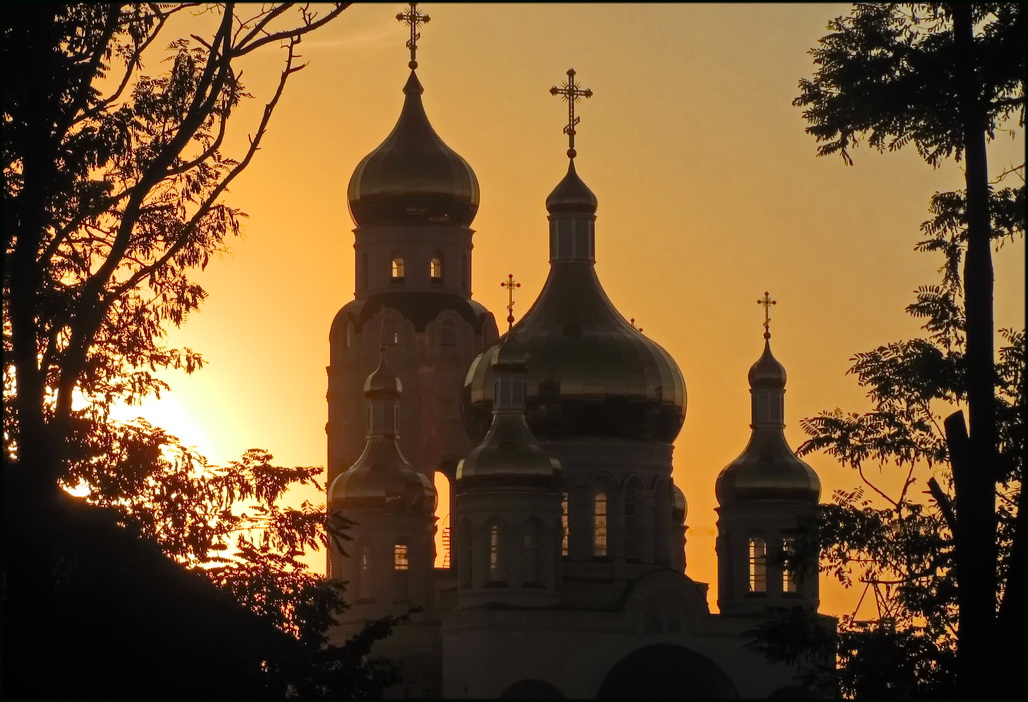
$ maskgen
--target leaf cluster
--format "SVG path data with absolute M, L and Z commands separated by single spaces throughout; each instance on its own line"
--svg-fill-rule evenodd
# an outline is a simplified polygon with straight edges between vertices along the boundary
M 810 51 L 817 69 L 813 77 L 799 81 L 800 94 L 792 103 L 804 108 L 803 115 L 809 125 L 805 130 L 817 139 L 819 156 L 837 153 L 849 164 L 853 164 L 850 152 L 864 135 L 871 147 L 888 152 L 912 143 L 924 160 L 933 166 L 950 157 L 962 158 L 964 138 L 959 101 L 960 52 L 956 51 L 951 7 L 945 4 L 857 3 L 849 16 L 836 18 L 827 25 L 831 32 L 820 39 L 819 46 Z M 1022 127 L 1024 122 L 1024 77 L 1025 73 L 1023 7 L 1020 3 L 973 3 L 971 16 L 977 29 L 972 70 L 979 91 L 976 98 L 988 116 L 982 126 L 990 140 L 1004 121 L 1015 116 Z

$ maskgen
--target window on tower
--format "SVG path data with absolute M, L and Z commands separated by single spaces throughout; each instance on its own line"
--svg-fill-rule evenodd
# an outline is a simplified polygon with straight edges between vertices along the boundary
M 443 270 L 442 253 L 436 252 L 430 262 L 430 274 L 431 282 L 437 284 L 441 284 L 443 280 Z
M 607 494 L 605 490 L 599 489 L 594 496 L 594 542 L 593 553 L 594 557 L 605 557 L 608 555 L 607 530 Z
M 408 553 L 408 546 L 401 542 L 395 544 L 394 549 L 394 570 L 398 571 L 407 571 L 409 568 Z
M 637 560 L 639 556 L 637 538 L 639 499 L 639 486 L 634 479 L 626 487 L 624 507 L 624 524 L 625 558 L 631 560 Z
M 405 271 L 404 259 L 400 254 L 394 253 L 391 260 L 391 280 L 396 283 L 401 283 L 404 281 Z
M 455 346 L 456 331 L 454 321 L 450 319 L 445 319 L 441 325 L 441 337 L 440 341 L 442 346 Z
M 782 593 L 798 593 L 797 583 L 793 569 L 787 566 L 783 566 L 782 573 Z M 795 544 L 795 540 L 791 538 L 787 538 L 782 541 L 782 549 L 785 554 L 789 555 L 793 555 Z
M 532 520 L 525 525 L 523 558 L 524 566 L 524 582 L 529 583 L 541 583 L 540 564 L 540 529 L 539 525 L 536 521 Z
M 370 559 L 368 547 L 366 545 L 360 547 L 360 566 L 358 576 L 358 596 L 361 600 L 370 597 Z
M 488 533 L 488 546 L 489 550 L 488 557 L 489 580 L 493 582 L 502 581 L 501 540 L 501 530 L 499 524 L 494 523 L 489 526 Z
M 767 590 L 767 572 L 766 568 L 767 546 L 764 539 L 757 537 L 751 537 L 748 542 L 749 562 L 749 592 L 754 593 L 765 593 Z

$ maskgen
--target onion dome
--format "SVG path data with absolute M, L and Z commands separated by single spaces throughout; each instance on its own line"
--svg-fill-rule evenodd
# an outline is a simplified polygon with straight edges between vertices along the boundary
M 525 421 L 525 383 L 527 356 L 515 333 L 510 331 L 497 348 L 491 362 L 498 398 L 491 408 L 492 422 L 483 440 L 458 465 L 456 474 L 457 488 L 461 491 L 483 485 L 504 485 L 531 486 L 556 489 L 560 482 L 560 463 L 540 447 Z
M 784 434 L 784 398 L 786 374 L 784 368 L 771 353 L 769 341 L 765 340 L 764 353 L 749 371 L 752 408 L 752 434 L 748 444 L 740 456 L 722 470 L 717 479 L 715 489 L 719 504 L 723 506 L 746 501 L 790 501 L 817 504 L 820 494 L 820 481 L 813 469 L 796 455 L 787 443 Z
M 561 213 L 580 213 L 595 214 L 598 206 L 598 201 L 595 195 L 581 179 L 577 174 L 573 158 L 569 164 L 568 172 L 546 199 L 546 207 L 548 212 L 552 214 Z
M 579 178 L 572 162 L 565 177 L 546 201 L 550 212 L 550 272 L 538 299 L 514 328 L 532 363 L 528 369 L 525 405 L 528 426 L 538 439 L 557 440 L 566 437 L 603 437 L 672 442 L 681 429 L 686 409 L 686 388 L 680 369 L 668 353 L 625 320 L 609 300 L 596 274 L 594 248 L 596 199 Z M 493 369 L 500 346 L 494 345 L 475 358 L 464 381 L 464 417 L 470 436 L 479 438 L 488 430 L 494 398 Z
M 351 177 L 348 188 L 348 200 L 352 218 L 359 227 L 388 225 L 443 224 L 470 225 L 478 210 L 480 195 L 477 177 L 467 162 L 441 140 L 429 122 L 422 103 L 423 88 L 413 70 L 404 88 L 405 101 L 397 123 L 384 142 L 361 161 Z
M 749 369 L 748 380 L 751 388 L 784 389 L 787 377 L 784 366 L 771 354 L 769 341 L 765 339 L 765 345 L 763 353 L 756 363 Z
M 400 381 L 386 364 L 384 347 L 379 365 L 367 378 L 364 388 L 369 403 L 367 441 L 363 453 L 349 469 L 337 476 L 329 488 L 329 502 L 335 506 L 351 509 L 380 509 L 392 512 L 408 513 L 412 512 L 431 513 L 435 510 L 436 492 L 429 480 L 413 469 L 403 455 L 398 444 L 397 405 L 402 393 Z

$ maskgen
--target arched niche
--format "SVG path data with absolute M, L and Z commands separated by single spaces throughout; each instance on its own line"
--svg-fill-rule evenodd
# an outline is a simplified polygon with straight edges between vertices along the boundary
M 509 686 L 499 695 L 499 699 L 562 699 L 566 697 L 556 687 L 547 681 L 536 679 L 526 679 L 514 683 Z
M 705 656 L 685 647 L 673 644 L 661 643 L 644 647 L 633 652 L 614 665 L 603 681 L 597 694 L 597 699 L 726 699 L 737 698 L 738 694 L 725 672 L 715 663 Z

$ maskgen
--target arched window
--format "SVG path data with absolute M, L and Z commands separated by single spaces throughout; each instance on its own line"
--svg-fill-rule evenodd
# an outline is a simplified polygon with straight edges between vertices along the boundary
M 488 527 L 488 569 L 490 581 L 502 581 L 501 538 L 501 530 L 499 524 L 493 523 Z
M 391 277 L 394 282 L 403 282 L 405 275 L 404 258 L 398 253 L 394 253 L 391 260 Z
M 469 272 L 468 259 L 466 254 L 462 254 L 462 258 L 461 275 L 462 289 L 468 289 Z
M 782 593 L 794 593 L 798 592 L 797 583 L 793 569 L 787 566 L 783 566 L 782 571 Z M 787 538 L 782 540 L 782 551 L 789 555 L 793 555 L 795 544 L 794 538 Z
M 433 283 L 442 283 L 443 277 L 443 264 L 442 255 L 440 252 L 436 252 L 430 262 L 430 278 Z
M 363 253 L 361 257 L 360 280 L 360 284 L 362 288 L 367 288 L 369 283 L 368 278 L 368 257 L 367 253 Z
M 345 348 L 351 348 L 353 341 L 353 328 L 351 324 L 347 323 L 345 326 L 344 334 L 344 338 Z
M 532 520 L 525 525 L 523 548 L 524 582 L 529 583 L 538 583 L 542 580 L 540 572 L 540 529 L 538 523 Z
M 767 591 L 767 577 L 766 566 L 767 546 L 764 539 L 757 537 L 751 537 L 748 541 L 749 565 L 748 571 L 749 575 L 749 592 L 756 593 L 763 593 Z
M 625 555 L 626 559 L 635 560 L 639 558 L 637 537 L 639 502 L 639 485 L 633 480 L 626 486 L 624 508 L 624 523 Z
M 455 346 L 455 336 L 456 338 L 455 324 L 452 319 L 445 319 L 441 325 L 441 345 L 446 346 Z
M 409 569 L 408 550 L 408 546 L 402 542 L 397 542 L 394 547 L 394 570 L 398 571 L 406 571 Z
M 562 534 L 561 551 L 561 555 L 566 558 L 569 554 L 569 523 L 568 500 L 568 494 L 566 491 L 562 493 L 561 512 Z
M 593 553 L 594 557 L 606 557 L 608 554 L 607 512 L 608 504 L 607 494 L 605 490 L 601 488 L 594 493 L 594 528 Z
M 397 542 L 394 546 L 394 570 L 396 577 L 396 598 L 402 600 L 407 598 L 409 594 L 408 576 L 409 568 L 409 556 L 407 543 Z

